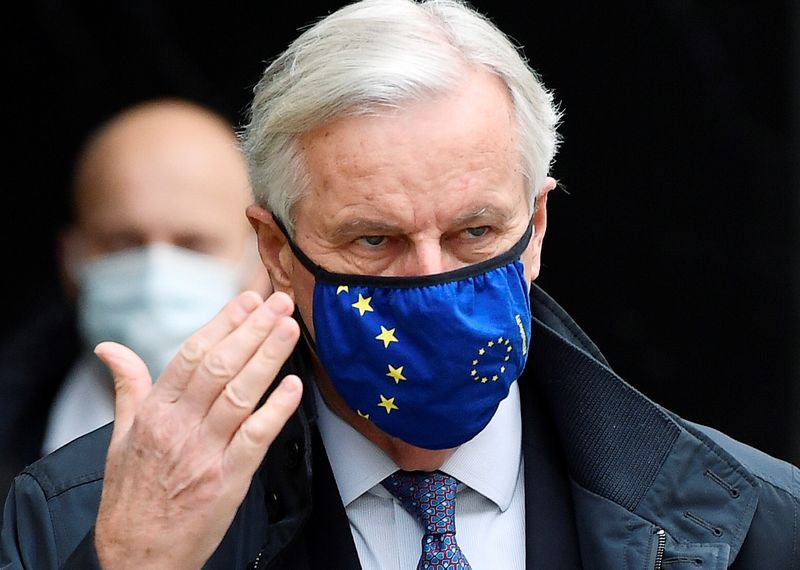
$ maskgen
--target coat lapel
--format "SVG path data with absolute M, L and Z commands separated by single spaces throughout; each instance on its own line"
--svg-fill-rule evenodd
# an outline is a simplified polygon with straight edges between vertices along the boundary
M 573 506 L 566 464 L 562 453 L 557 444 L 558 440 L 555 428 L 543 406 L 543 400 L 532 380 L 524 378 L 520 383 L 522 423 L 522 447 L 525 475 L 526 568 L 530 570 L 557 568 L 581 568 Z
M 313 499 L 311 516 L 308 522 L 308 553 L 310 561 L 310 568 L 316 570 L 360 570 L 361 568 L 349 523 L 318 429 L 312 429 L 312 444 L 314 452 L 313 465 L 312 495 Z

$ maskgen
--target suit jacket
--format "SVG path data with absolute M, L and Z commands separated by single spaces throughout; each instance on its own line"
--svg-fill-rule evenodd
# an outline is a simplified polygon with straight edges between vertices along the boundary
M 686 422 L 657 405 L 616 376 L 592 342 L 552 299 L 537 287 L 532 288 L 532 346 L 526 371 L 519 381 L 522 401 L 528 568 L 726 568 L 800 569 L 800 469 L 734 441 L 711 429 Z M 346 515 L 316 426 L 313 399 L 308 397 L 272 445 L 222 543 L 207 564 L 206 568 L 360 569 Z M 102 485 L 104 456 L 111 429 L 107 425 L 28 467 L 16 480 L 6 504 L 0 568 L 98 568 L 92 531 Z M 301 345 L 284 368 L 303 376 L 310 359 Z

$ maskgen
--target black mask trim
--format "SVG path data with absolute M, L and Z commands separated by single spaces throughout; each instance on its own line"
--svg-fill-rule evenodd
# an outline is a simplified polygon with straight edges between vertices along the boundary
M 290 236 L 280 219 L 273 215 L 273 219 L 278 227 L 286 237 L 291 250 L 304 267 L 313 275 L 318 282 L 334 285 L 363 286 L 388 286 L 398 288 L 413 288 L 441 284 L 469 278 L 509 264 L 518 259 L 527 247 L 533 234 L 533 224 L 531 219 L 525 232 L 517 243 L 504 253 L 484 261 L 446 272 L 435 274 L 404 277 L 345 274 L 330 272 L 313 262 L 297 245 Z

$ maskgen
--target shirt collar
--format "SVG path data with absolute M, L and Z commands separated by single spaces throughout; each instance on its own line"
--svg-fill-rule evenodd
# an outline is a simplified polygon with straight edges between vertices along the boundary
M 492 501 L 504 512 L 510 505 L 521 465 L 521 426 L 519 388 L 515 381 L 510 387 L 509 394 L 501 403 L 489 424 L 470 441 L 460 446 L 445 462 L 440 469 Z M 331 411 L 314 384 L 319 428 L 341 498 L 345 507 L 393 473 L 399 468 L 382 450 Z

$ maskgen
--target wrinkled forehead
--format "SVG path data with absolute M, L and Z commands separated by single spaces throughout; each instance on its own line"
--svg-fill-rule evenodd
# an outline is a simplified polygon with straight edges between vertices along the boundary
M 295 205 L 294 218 L 298 225 L 317 228 L 364 225 L 376 233 L 396 234 L 404 228 L 409 232 L 432 228 L 449 228 L 469 219 L 528 216 L 528 204 L 513 113 L 506 86 L 490 73 L 475 73 L 461 91 L 446 94 L 402 108 L 385 109 L 383 113 L 348 117 L 330 122 L 306 135 L 300 143 L 308 176 L 307 189 Z M 487 216 L 491 212 L 504 214 Z

